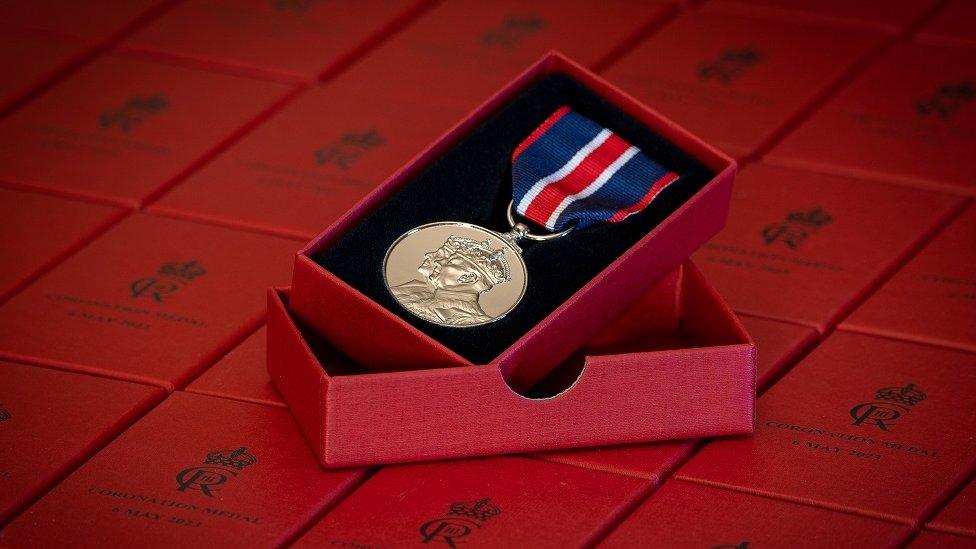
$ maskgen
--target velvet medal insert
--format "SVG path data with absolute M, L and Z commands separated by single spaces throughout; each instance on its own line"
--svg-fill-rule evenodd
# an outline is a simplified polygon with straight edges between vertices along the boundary
M 559 54 L 550 54 L 497 94 L 349 211 L 298 255 L 291 292 L 272 291 L 268 324 L 270 374 L 327 466 L 374 463 L 615 443 L 746 432 L 751 430 L 755 367 L 754 347 L 742 327 L 686 258 L 724 224 L 735 163 Z M 389 246 L 404 232 L 433 221 L 462 221 L 500 232 L 507 231 L 506 208 L 511 200 L 511 154 L 519 143 L 563 104 L 614 132 L 681 177 L 640 213 L 620 222 L 579 230 L 566 237 L 523 247 L 529 282 L 524 298 L 508 315 L 487 325 L 461 328 L 438 326 L 413 316 L 396 302 L 383 281 L 383 260 Z M 667 342 L 656 347 L 647 341 L 594 367 L 590 358 L 567 360 L 609 322 L 649 293 L 656 307 L 643 312 L 649 326 L 666 326 Z M 488 435 L 475 433 L 463 410 L 492 409 L 501 424 Z M 684 392 L 696 385 L 696 396 L 684 395 L 680 412 L 662 410 L 652 402 L 661 391 Z M 686 385 L 628 394 L 631 383 L 677 384 L 674 368 Z M 451 412 L 431 410 L 435 390 L 451 390 Z M 532 387 L 548 376 L 561 378 L 537 399 L 526 398 Z M 518 429 L 504 425 L 506 418 L 523 417 Z M 602 427 L 578 419 L 589 410 Z M 607 418 L 631 428 L 606 428 Z M 357 400 L 355 387 L 369 392 L 369 398 Z M 483 439 L 477 444 L 456 444 L 472 437 Z

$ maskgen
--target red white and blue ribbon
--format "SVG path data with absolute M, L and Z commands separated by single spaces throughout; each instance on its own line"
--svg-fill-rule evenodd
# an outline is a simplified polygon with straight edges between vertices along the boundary
M 678 179 L 678 175 L 655 162 L 621 137 L 564 105 L 548 118 L 514 150 L 512 160 L 513 194 L 516 213 L 552 231 L 560 231 L 569 227 L 584 228 L 593 224 L 618 222 L 642 210 L 669 185 Z

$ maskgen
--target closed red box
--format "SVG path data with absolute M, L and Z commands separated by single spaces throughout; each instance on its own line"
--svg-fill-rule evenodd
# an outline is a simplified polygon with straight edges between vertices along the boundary
M 958 494 L 928 523 L 927 528 L 943 532 L 976 538 L 976 481 L 972 481 Z
M 867 336 L 838 332 L 830 337 L 758 400 L 757 430 L 752 437 L 711 442 L 676 473 L 677 478 L 909 524 L 916 527 L 976 469 L 976 439 L 969 435 L 976 429 L 976 355 Z
M 100 0 L 93 2 L 80 2 L 73 0 L 33 0 L 29 2 L 5 2 L 0 5 L 0 22 L 42 31 L 90 39 L 105 40 L 138 23 L 147 20 L 164 9 L 173 0 Z
M 287 544 L 311 522 L 357 485 L 363 477 L 363 471 L 324 472 L 319 468 L 287 411 L 278 408 L 185 393 L 174 393 L 0 532 L 0 546 L 62 546 L 80 541 L 93 546 L 278 546 Z
M 617 0 L 596 4 L 583 0 L 558 2 L 505 0 L 486 3 L 473 0 L 457 0 L 441 3 L 322 88 L 311 89 L 162 198 L 153 209 L 172 215 L 193 217 L 310 239 L 335 220 L 491 94 L 550 48 L 562 49 L 587 66 L 597 65 L 668 10 L 663 2 L 635 3 Z M 322 4 L 322 10 L 333 9 L 331 4 Z
M 558 53 L 551 52 L 366 197 L 308 245 L 296 259 L 290 306 L 296 317 L 319 334 L 327 334 L 332 345 L 363 366 L 377 370 L 469 366 L 478 361 L 500 371 L 512 387 L 530 388 L 662 277 L 680 265 L 690 253 L 718 231 L 724 223 L 736 163 Z M 494 333 L 476 344 L 471 338 L 465 355 L 430 335 L 435 327 L 398 316 L 396 310 L 385 307 L 337 275 L 339 265 L 323 266 L 320 258 L 349 243 L 345 238 L 360 235 L 365 219 L 411 188 L 411 184 L 430 175 L 426 171 L 433 162 L 455 162 L 454 166 L 469 166 L 491 153 L 491 169 L 508 165 L 509 151 L 496 144 L 477 149 L 469 144 L 464 150 L 464 137 L 498 131 L 502 119 L 507 132 L 515 110 L 532 101 L 565 101 L 587 102 L 590 108 L 602 108 L 605 115 L 620 116 L 654 134 L 660 154 L 673 154 L 672 161 L 692 162 L 698 168 L 689 168 L 679 197 L 651 205 L 662 210 L 654 217 L 643 216 L 640 232 L 628 233 L 629 249 L 615 240 L 599 248 L 624 250 L 600 270 L 589 265 L 595 276 L 564 289 L 568 297 L 553 310 L 550 306 L 534 309 L 530 318 L 523 309 L 490 326 Z M 476 222 L 495 196 L 472 200 L 466 220 Z M 495 177 L 481 172 L 455 176 L 472 181 L 497 183 Z M 551 113 L 557 107 L 535 106 L 534 116 Z M 363 334 L 384 333 L 383 346 Z M 352 266 L 370 259 L 359 256 L 349 256 Z M 499 335 L 506 325 L 520 327 L 510 329 L 503 340 Z M 487 357 L 485 341 L 492 344 L 493 357 Z M 584 240 L 597 233 L 581 233 L 574 237 Z M 550 280 L 554 286 L 574 277 Z M 430 221 L 434 212 L 421 211 Z M 475 353 L 486 356 L 471 360 Z
M 936 15 L 925 24 L 918 32 L 917 37 L 920 41 L 967 47 L 976 46 L 976 31 L 972 24 L 976 17 L 976 4 L 968 0 L 949 0 Z
M 79 61 L 91 46 L 74 40 L 45 36 L 22 30 L 4 27 L 0 37 L 0 65 L 4 70 L 4 77 L 0 82 L 0 113 L 15 106 L 30 96 L 32 92 L 50 81 Z
M 976 351 L 976 255 L 972 254 L 976 246 L 976 208 L 970 206 L 850 316 L 842 324 L 842 329 L 938 345 Z
M 879 60 L 768 154 L 768 161 L 779 164 L 909 185 L 973 194 L 976 190 L 969 159 L 976 144 L 976 109 L 972 103 L 974 61 L 971 51 L 919 44 L 900 44 L 894 46 Z
M 5 258 L 0 273 L 0 302 L 4 301 L 40 274 L 59 262 L 123 216 L 121 209 L 66 200 L 33 193 L 0 188 L 0 257 Z
M 128 38 L 123 47 L 170 56 L 215 67 L 226 66 L 276 78 L 305 81 L 339 70 L 350 63 L 371 46 L 393 32 L 428 2 L 415 0 L 373 0 L 350 3 L 334 3 L 300 0 L 250 0 L 246 1 L 210 0 L 192 0 L 176 6 Z
M 417 545 L 460 547 L 580 547 L 593 545 L 651 486 L 637 479 L 519 457 L 501 457 L 383 468 L 327 515 L 297 542 L 296 547 L 399 547 Z
M 748 157 L 774 140 L 845 74 L 850 71 L 882 42 L 880 37 L 804 24 L 729 15 L 705 8 L 684 15 L 632 49 L 604 73 L 608 79 L 698 135 L 708 142 L 739 158 Z
M 868 518 L 679 481 L 668 481 L 634 512 L 605 539 L 600 547 L 704 547 L 738 549 L 761 547 L 820 548 L 825 547 L 901 547 L 912 532 L 909 527 Z
M 919 533 L 909 546 L 912 549 L 972 549 L 976 548 L 976 540 L 969 538 L 937 532 L 928 531 L 924 531 Z
M 584 448 L 542 453 L 535 456 L 553 461 L 644 478 L 660 483 L 701 445 L 701 440 L 676 442 L 622 445 L 593 448 Z M 794 364 L 798 357 L 809 350 L 819 340 L 816 331 L 799 325 L 740 315 L 740 320 L 755 342 L 757 353 L 757 387 L 760 392 L 770 385 L 782 371 Z M 646 313 L 653 305 L 642 300 L 614 322 L 609 325 L 584 348 L 584 352 L 595 354 L 623 353 L 647 345 L 654 340 L 654 332 L 661 328 L 649 323 Z
M 686 264 L 641 299 L 647 307 L 622 322 L 636 326 L 632 347 L 609 354 L 589 354 L 570 361 L 552 375 L 559 383 L 541 396 L 528 392 L 529 398 L 513 390 L 498 365 L 429 369 L 380 373 L 362 371 L 330 349 L 327 343 L 300 329 L 286 305 L 287 294 L 270 293 L 268 329 L 268 370 L 324 466 L 331 467 L 423 460 L 746 433 L 753 429 L 755 350 L 733 316 L 692 265 Z M 653 390 L 633 392 L 635 385 Z
M 24 507 L 130 424 L 164 396 L 163 389 L 0 361 L 0 454 L 0 527 Z
M 92 62 L 2 121 L 0 128 L 0 180 L 19 185 L 135 206 L 167 186 L 289 93 L 289 86 L 144 61 L 117 55 L 106 55 Z
M 847 0 L 711 0 L 708 7 L 732 13 L 753 15 L 791 21 L 800 21 L 893 34 L 904 30 L 930 11 L 937 3 L 933 0 L 861 0 L 854 2 Z
M 275 406 L 287 407 L 272 383 L 267 370 L 267 340 L 266 327 L 262 327 L 226 355 L 187 386 L 186 391 Z
M 704 273 L 737 312 L 806 324 L 824 332 L 851 310 L 863 296 L 905 261 L 963 202 L 958 197 L 835 176 L 754 164 L 741 175 L 734 190 L 730 218 L 726 228 L 693 257 Z
M 293 241 L 137 214 L 119 224 L 29 286 L 0 307 L 0 357 L 159 385 L 171 390 L 186 383 L 258 327 L 265 313 L 261 298 L 268 286 L 287 280 L 289 261 L 298 245 Z

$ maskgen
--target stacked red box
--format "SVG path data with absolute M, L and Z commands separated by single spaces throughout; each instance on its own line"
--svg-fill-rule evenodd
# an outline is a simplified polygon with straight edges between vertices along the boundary
M 749 157 L 767 145 L 841 78 L 883 42 L 878 36 L 805 24 L 731 15 L 705 8 L 687 13 L 628 52 L 604 73 L 607 78 L 717 147 L 739 158 Z
M 165 392 L 158 388 L 0 361 L 0 445 L 3 449 L 0 455 L 0 528 L 21 510 L 66 475 L 163 398 Z
M 249 0 L 244 2 L 221 0 L 191 0 L 177 5 L 128 38 L 124 44 L 125 48 L 167 56 L 217 69 L 226 67 L 278 79 L 306 81 L 340 70 L 390 34 L 428 4 L 430 0 L 374 0 L 351 3 L 332 3 L 298 0 Z
M 973 194 L 976 190 L 969 161 L 976 139 L 976 110 L 973 106 L 973 64 L 970 50 L 912 43 L 896 44 L 854 81 L 769 153 L 768 160 L 774 163 L 850 176 L 874 179 L 908 185 Z
M 958 494 L 928 523 L 927 528 L 943 532 L 965 536 L 971 538 L 976 538 L 976 481 L 972 481 Z
M 756 164 L 743 171 L 735 187 L 728 226 L 693 257 L 706 275 L 737 312 L 805 324 L 825 333 L 885 277 L 897 268 L 960 208 L 964 200 L 954 196 L 856 179 Z
M 0 182 L 136 207 L 166 187 L 290 93 L 288 86 L 151 62 L 113 54 L 99 57 L 0 122 Z
M 976 247 L 976 208 L 970 206 L 850 316 L 842 323 L 843 329 L 967 350 L 976 352 L 976 309 L 972 306 L 976 300 L 976 256 L 972 252 Z
M 766 17 L 779 20 L 809 22 L 837 27 L 893 34 L 902 32 L 932 11 L 937 5 L 937 0 L 860 0 L 856 2 L 845 0 L 711 0 L 709 6 L 726 12 Z
M 668 482 L 616 528 L 602 543 L 600 547 L 704 547 L 738 549 L 765 547 L 816 548 L 823 547 L 897 547 L 903 545 L 912 532 L 907 526 L 798 504 L 674 480 Z
M 18 290 L 110 226 L 124 215 L 122 209 L 66 200 L 34 193 L 0 188 L 0 257 L 16 259 L 5 260 L 0 275 L 0 302 L 4 301 Z
M 71 36 L 89 40 L 107 40 L 143 22 L 164 11 L 174 0 L 100 0 L 96 2 L 77 2 L 70 0 L 34 0 L 25 3 L 15 2 L 6 2 L 0 5 L 0 22 L 44 32 Z
M 675 478 L 873 517 L 918 527 L 976 470 L 976 439 L 969 435 L 976 429 L 976 355 L 861 335 L 836 332 L 758 400 L 756 432 L 753 437 L 712 442 L 675 473 Z
M 917 39 L 924 42 L 939 43 L 970 48 L 976 46 L 976 31 L 971 23 L 976 17 L 976 4 L 966 0 L 949 0 L 940 11 L 923 26 L 918 32 Z
M 52 80 L 79 61 L 91 49 L 90 45 L 71 39 L 46 36 L 23 30 L 12 28 L 4 28 L 0 38 L 0 66 L 4 67 L 4 77 L 0 82 L 0 112 L 3 112 L 25 100 L 37 89 Z
M 442 2 L 323 87 L 311 89 L 162 198 L 153 209 L 172 215 L 189 216 L 309 239 L 314 237 L 497 89 L 550 49 L 560 49 L 588 66 L 597 65 L 669 10 L 665 2 L 634 3 L 616 0 L 598 5 L 582 0 L 554 3 L 541 0 L 492 2 L 464 1 Z M 321 10 L 334 10 L 332 5 L 322 4 Z
M 288 281 L 289 264 L 298 242 L 135 213 L 56 267 L 0 307 L 0 357 L 163 386 L 168 390 L 184 385 L 257 328 L 265 314 L 261 298 L 268 286 Z
M 298 540 L 296 547 L 387 547 L 413 545 L 460 547 L 574 547 L 589 546 L 602 537 L 647 491 L 650 485 L 638 479 L 520 457 L 501 457 L 436 463 L 386 467 L 377 473 Z
M 213 546 L 222 545 L 283 546 L 362 481 L 364 470 L 325 472 L 319 468 L 286 409 L 180 392 L 173 394 L 0 532 L 0 546 L 59 546 L 67 540 L 81 540 L 95 546 L 127 546 L 151 544 L 155 546 Z
M 266 328 L 262 327 L 251 335 L 242 343 L 231 351 L 187 386 L 187 391 L 282 407 L 287 406 L 273 385 L 267 371 L 267 337 Z

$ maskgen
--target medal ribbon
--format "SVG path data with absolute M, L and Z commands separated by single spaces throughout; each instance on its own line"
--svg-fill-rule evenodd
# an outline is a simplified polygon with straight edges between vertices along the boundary
M 678 179 L 678 175 L 652 160 L 621 137 L 564 105 L 549 117 L 515 149 L 512 159 L 513 196 L 517 213 L 552 231 L 560 231 L 569 227 L 584 228 L 594 224 L 619 222 L 643 209 L 666 188 Z

